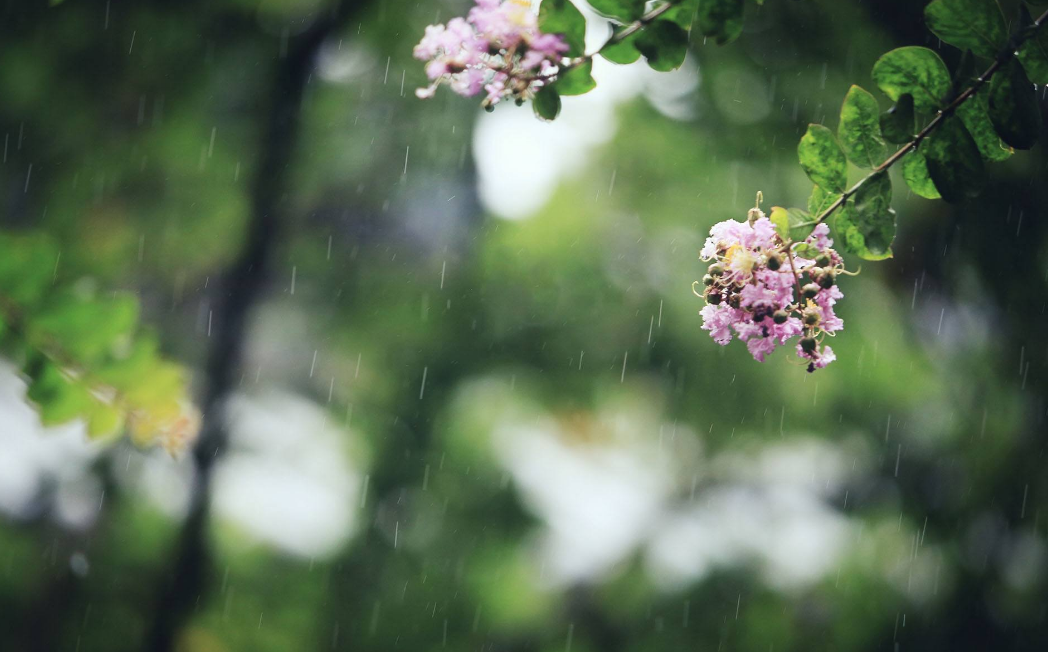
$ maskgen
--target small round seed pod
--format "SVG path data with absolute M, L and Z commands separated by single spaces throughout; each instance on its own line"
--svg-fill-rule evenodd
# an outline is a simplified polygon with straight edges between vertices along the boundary
M 800 339 L 800 345 L 803 351 L 810 354 L 815 352 L 817 347 L 817 343 L 814 337 L 807 336 Z
M 817 295 L 821 287 L 813 283 L 809 283 L 802 287 L 802 293 L 805 299 L 814 299 Z
M 780 256 L 776 253 L 770 253 L 767 257 L 767 268 L 772 271 L 778 271 L 782 266 L 782 260 Z
M 784 310 L 776 310 L 773 315 L 773 321 L 777 324 L 783 324 L 789 319 L 789 314 Z
M 817 277 L 817 284 L 824 289 L 829 289 L 833 287 L 835 283 L 835 273 L 831 270 L 827 270 Z

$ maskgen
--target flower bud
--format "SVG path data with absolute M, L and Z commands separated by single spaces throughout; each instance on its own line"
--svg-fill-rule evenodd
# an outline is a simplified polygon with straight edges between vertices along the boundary
M 733 308 L 739 308 L 741 304 L 741 299 L 740 295 L 736 293 L 729 296 L 728 299 L 728 304 Z
M 780 256 L 776 253 L 769 253 L 767 256 L 767 268 L 772 271 L 776 271 L 780 269 L 782 265 L 782 261 Z
M 800 343 L 801 349 L 805 352 L 810 354 L 815 352 L 817 347 L 817 343 L 814 337 L 809 336 L 801 338 Z
M 715 281 L 714 281 L 713 277 L 707 274 L 708 275 L 704 275 L 702 279 L 702 283 L 706 286 L 711 286 L 713 285 Z
M 774 323 L 779 324 L 783 324 L 789 319 L 789 314 L 784 310 L 778 310 L 773 313 L 773 319 Z
M 720 263 L 715 263 L 709 266 L 708 271 L 709 275 L 714 277 L 721 276 L 725 273 L 725 269 Z
M 832 261 L 829 256 L 824 253 L 818 256 L 815 260 L 815 264 L 819 267 L 823 267 L 824 268 L 830 266 Z
M 810 283 L 803 286 L 802 291 L 804 298 L 809 299 L 814 299 L 817 295 L 820 289 L 820 287 L 814 283 Z
M 824 289 L 829 289 L 833 287 L 835 283 L 835 273 L 831 270 L 827 270 L 817 277 L 817 282 L 820 287 Z
M 805 325 L 810 326 L 814 326 L 818 324 L 821 318 L 818 311 L 809 309 L 804 311 L 803 316 L 803 321 Z
M 714 305 L 719 305 L 722 300 L 722 295 L 718 292 L 709 292 L 706 297 L 707 303 Z

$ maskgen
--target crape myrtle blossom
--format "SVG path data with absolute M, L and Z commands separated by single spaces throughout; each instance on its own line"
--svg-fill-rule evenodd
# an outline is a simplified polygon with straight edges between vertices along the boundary
M 702 310 L 703 326 L 717 343 L 725 345 L 736 336 L 743 341 L 756 360 L 763 361 L 773 350 L 799 336 L 795 349 L 798 356 L 805 361 L 809 373 L 836 360 L 832 348 L 821 343 L 826 337 L 843 328 L 843 321 L 834 314 L 833 306 L 843 295 L 836 284 L 836 275 L 844 271 L 842 258 L 832 247 L 828 225 L 820 223 L 802 243 L 784 242 L 769 219 L 756 207 L 745 222 L 730 220 L 714 224 L 701 252 L 701 259 L 712 262 L 702 281 L 702 292 L 695 291 L 708 302 Z
M 425 69 L 431 84 L 415 92 L 420 99 L 432 97 L 440 85 L 447 84 L 458 95 L 473 96 L 485 91 L 484 106 L 491 107 L 504 99 L 513 99 L 519 103 L 534 96 L 535 92 L 555 77 L 568 46 L 562 35 L 540 33 L 536 14 L 532 11 L 528 0 L 478 0 L 465 18 L 454 18 L 445 25 L 432 25 L 427 27 L 423 38 L 413 51 L 415 58 L 428 62 Z

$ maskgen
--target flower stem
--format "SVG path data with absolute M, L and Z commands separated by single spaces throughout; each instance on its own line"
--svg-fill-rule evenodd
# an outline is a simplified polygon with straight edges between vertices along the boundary
M 1028 29 L 1014 37 L 1006 50 L 999 54 L 991 66 L 968 88 L 937 114 L 913 139 L 839 196 L 833 203 L 817 216 L 814 222 L 816 225 L 823 222 L 838 209 L 860 188 L 873 177 L 887 170 L 911 151 L 915 151 L 926 138 L 963 104 L 968 100 L 1005 64 L 1015 57 L 1019 46 L 1033 35 L 1048 19 L 1048 11 L 1045 11 Z
M 798 302 L 800 302 L 801 292 L 802 287 L 799 275 L 796 269 L 792 253 L 792 248 L 793 242 L 786 242 L 785 249 L 790 267 L 797 287 L 798 295 Z

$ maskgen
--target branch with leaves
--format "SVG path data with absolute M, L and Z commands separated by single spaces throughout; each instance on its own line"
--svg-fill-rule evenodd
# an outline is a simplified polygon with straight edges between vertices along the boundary
M 884 54 L 873 67 L 873 80 L 894 105 L 883 114 L 875 96 L 856 85 L 845 96 L 836 133 L 822 124 L 811 124 L 797 146 L 800 164 L 814 184 L 806 209 L 774 207 L 768 217 L 756 206 L 744 222 L 728 221 L 715 224 L 701 256 L 712 263 L 697 294 L 705 299 L 704 326 L 721 345 L 739 336 L 757 360 L 799 335 L 797 353 L 812 371 L 835 359 L 832 350 L 821 341 L 844 327 L 831 308 L 843 295 L 836 284 L 837 274 L 849 274 L 833 245 L 832 233 L 842 251 L 870 261 L 891 258 L 896 229 L 889 169 L 901 162 L 904 182 L 919 196 L 958 203 L 980 192 L 986 161 L 1000 161 L 1035 144 L 1042 125 L 1034 84 L 1048 84 L 1047 11 L 1034 21 L 1024 3 L 1010 31 L 996 0 L 934 0 L 924 9 L 925 20 L 932 33 L 965 53 L 952 76 L 938 54 L 925 47 L 902 47 Z M 561 96 L 583 94 L 596 86 L 590 71 L 596 55 L 622 65 L 644 57 L 651 68 L 668 72 L 684 62 L 692 24 L 721 45 L 735 39 L 742 30 L 744 0 L 666 0 L 649 8 L 642 0 L 588 0 L 590 7 L 609 20 L 613 33 L 597 51 L 583 54 L 585 18 L 569 0 L 543 0 L 537 18 L 526 0 L 479 0 L 467 17 L 429 28 L 414 54 L 429 61 L 427 73 L 434 84 L 418 93 L 427 97 L 445 82 L 463 96 L 487 92 L 483 105 L 489 109 L 503 100 L 532 101 L 537 116 L 552 121 L 560 111 Z M 849 186 L 848 165 L 870 171 Z M 990 60 L 982 75 L 975 76 L 978 60 Z
M 883 114 L 874 95 L 853 85 L 843 101 L 836 135 L 824 125 L 811 124 L 797 146 L 800 164 L 814 184 L 806 209 L 774 207 L 768 219 L 756 208 L 745 223 L 730 221 L 715 225 L 702 256 L 713 261 L 701 295 L 706 301 L 703 326 L 721 345 L 738 335 L 758 360 L 791 337 L 801 335 L 797 356 L 810 358 L 809 372 L 835 358 L 830 347 L 820 348 L 821 339 L 844 327 L 831 308 L 844 295 L 836 287 L 836 275 L 847 273 L 832 247 L 827 219 L 833 216 L 833 232 L 843 251 L 871 261 L 891 258 L 896 226 L 889 169 L 901 161 L 904 182 L 919 196 L 958 203 L 978 193 L 984 178 L 984 161 L 999 161 L 1034 145 L 1041 130 L 1041 116 L 1033 83 L 1048 84 L 1048 32 L 1041 29 L 1048 18 L 1048 11 L 1034 21 L 1024 4 L 1010 34 L 1000 9 L 995 0 L 934 0 L 924 10 L 927 25 L 942 41 L 965 51 L 952 77 L 936 52 L 923 47 L 904 47 L 888 52 L 874 64 L 872 79 L 895 104 Z M 848 163 L 870 171 L 849 187 Z M 977 59 L 993 60 L 981 75 L 975 76 Z M 789 262 L 789 274 L 781 270 L 783 256 Z M 802 273 L 811 275 L 810 283 L 802 286 Z M 890 144 L 903 145 L 890 155 Z M 793 286 L 803 298 L 794 301 Z M 824 264 L 810 254 L 821 254 Z
M 139 300 L 130 294 L 100 295 L 88 278 L 73 282 L 59 281 L 59 250 L 44 235 L 0 235 L 0 343 L 9 357 L 20 365 L 28 387 L 28 397 L 37 408 L 44 425 L 56 425 L 79 419 L 84 422 L 92 439 L 112 438 L 126 432 L 139 445 L 159 444 L 172 453 L 184 450 L 196 435 L 198 418 L 188 398 L 183 369 L 159 356 L 156 339 L 138 330 Z
M 1033 83 L 1048 84 L 1048 39 L 1041 28 L 1048 19 L 1048 11 L 1034 21 L 1025 5 L 1020 5 L 1020 15 L 1010 35 L 999 7 L 993 0 L 937 0 L 925 7 L 926 24 L 942 41 L 966 50 L 952 78 L 939 55 L 923 47 L 903 47 L 887 53 L 874 65 L 872 76 L 877 85 L 895 104 L 881 115 L 874 95 L 854 85 L 845 97 L 836 136 L 823 125 L 811 124 L 797 148 L 801 165 L 815 184 L 807 210 L 790 209 L 795 229 L 810 228 L 834 216 L 836 230 L 845 251 L 872 261 L 890 257 L 895 230 L 895 213 L 890 209 L 891 183 L 886 171 L 901 161 L 904 181 L 918 196 L 958 203 L 979 193 L 983 182 L 984 162 L 1003 161 L 1017 149 L 1029 149 L 1037 140 L 1042 122 Z M 847 186 L 847 162 L 871 171 L 852 185 Z M 974 76 L 976 60 L 993 59 L 982 75 Z M 889 156 L 889 144 L 904 145 Z
M 454 18 L 445 25 L 431 25 L 414 52 L 416 58 L 427 61 L 426 72 L 432 84 L 417 91 L 419 98 L 431 97 L 439 86 L 447 85 L 459 95 L 474 96 L 484 92 L 483 106 L 489 110 L 502 101 L 510 100 L 520 105 L 531 99 L 537 117 L 552 121 L 559 114 L 562 96 L 581 95 L 596 87 L 592 72 L 593 59 L 598 55 L 615 64 L 630 64 L 643 57 L 652 69 L 666 72 L 680 67 L 686 56 L 693 23 L 703 35 L 723 44 L 735 39 L 741 33 L 745 0 L 666 0 L 655 3 L 648 9 L 646 0 L 587 0 L 588 5 L 607 20 L 612 35 L 595 51 L 584 54 L 586 21 L 580 10 L 569 0 L 543 0 L 536 16 L 528 0 L 478 0 L 465 18 Z

